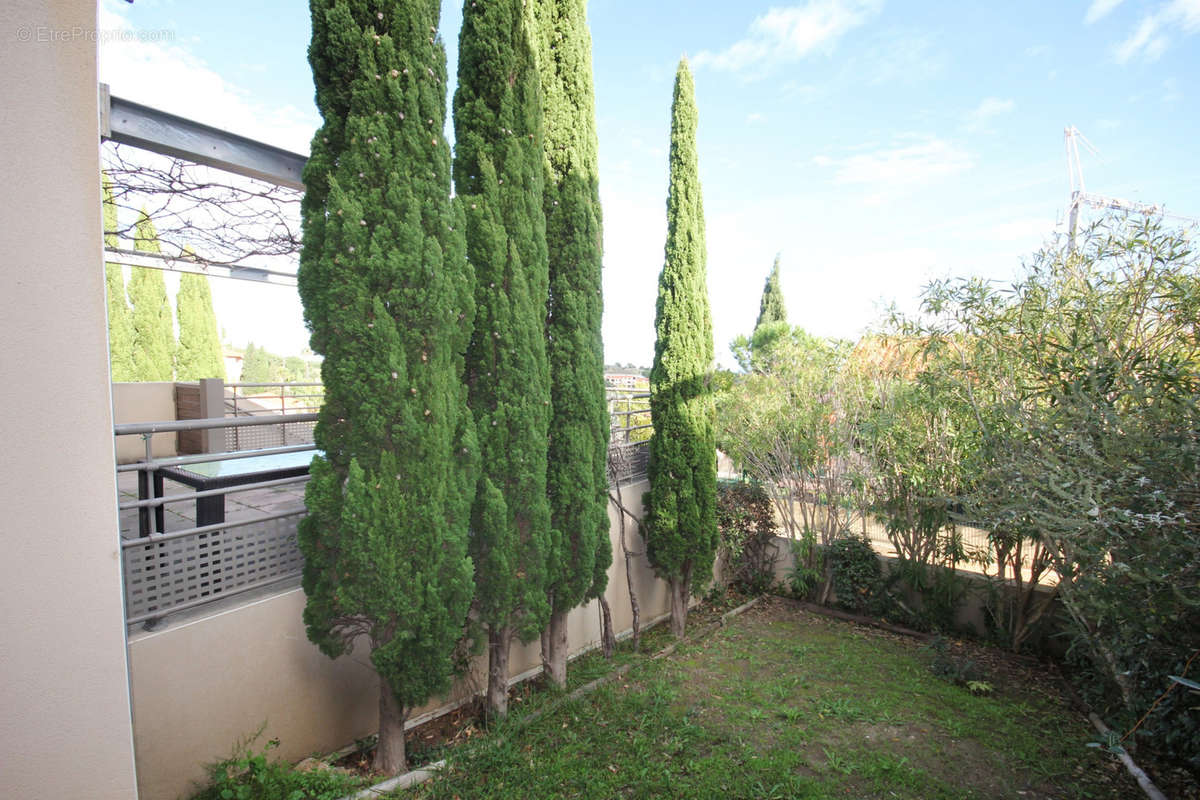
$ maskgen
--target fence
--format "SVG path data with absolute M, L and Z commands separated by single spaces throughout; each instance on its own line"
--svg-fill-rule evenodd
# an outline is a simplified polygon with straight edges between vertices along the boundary
M 297 522 L 306 512 L 297 495 L 282 499 L 285 509 L 250 508 L 242 519 L 225 520 L 225 498 L 236 493 L 272 491 L 306 482 L 312 443 L 251 450 L 154 459 L 148 444 L 153 433 L 269 426 L 278 422 L 255 416 L 247 418 L 128 423 L 114 426 L 115 436 L 141 435 L 147 444 L 146 458 L 139 462 L 117 466 L 117 474 L 137 472 L 138 500 L 119 500 L 120 512 L 137 511 L 137 536 L 123 534 L 121 542 L 127 624 L 153 623 L 164 615 L 297 577 L 303 568 L 296 541 Z M 186 521 L 181 529 L 167 530 L 165 509 L 169 504 L 195 504 L 195 517 L 172 514 Z M 193 486 L 197 491 L 166 495 L 166 480 Z M 316 414 L 296 415 L 295 423 L 313 423 Z M 288 468 L 281 467 L 280 460 L 291 461 Z
M 136 473 L 136 499 L 119 498 L 118 506 L 125 523 L 121 541 L 127 623 L 151 626 L 166 615 L 299 577 L 303 564 L 296 540 L 297 524 L 306 512 L 299 490 L 307 480 L 307 463 L 315 451 L 311 433 L 317 417 L 309 404 L 324 393 L 310 390 L 320 384 L 228 384 L 225 418 L 115 424 L 114 436 L 141 436 L 146 448 L 143 460 L 116 466 L 119 476 Z M 645 478 L 648 459 L 648 394 L 613 389 L 608 392 L 612 430 L 609 454 L 610 480 L 623 486 Z M 224 428 L 226 452 L 155 458 L 150 449 L 151 436 L 163 433 L 193 435 Z M 227 501 L 242 493 L 250 497 L 227 517 Z M 276 393 L 246 396 L 237 390 L 248 388 L 277 389 Z M 193 489 L 179 493 L 177 485 Z
M 319 383 L 262 383 L 234 382 L 225 384 L 225 417 L 293 416 L 299 414 L 310 414 L 318 410 L 324 397 L 323 385 Z M 225 429 L 225 450 L 235 450 L 275 447 L 312 443 L 315 423 L 295 420 L 250 428 L 233 427 Z M 249 388 L 263 391 L 246 392 Z
M 652 432 L 649 409 L 649 393 L 626 389 L 610 387 L 605 390 L 610 420 L 609 465 L 610 481 L 624 485 L 646 478 L 649 459 L 649 439 Z

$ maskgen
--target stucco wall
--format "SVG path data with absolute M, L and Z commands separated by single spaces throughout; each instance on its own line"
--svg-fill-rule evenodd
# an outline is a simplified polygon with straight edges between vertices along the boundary
M 0 5 L 0 173 L 14 200 L 0 205 L 0 360 L 9 379 L 0 384 L 0 438 L 5 446 L 0 468 L 3 555 L 0 564 L 0 793 L 11 798 L 83 798 L 129 800 L 135 793 L 118 536 L 103 264 L 97 98 L 96 3 L 91 0 L 8 0 Z
M 332 662 L 307 641 L 301 617 L 305 595 L 297 588 L 240 607 L 130 637 L 129 651 L 139 789 L 142 800 L 169 800 L 183 794 L 203 775 L 201 764 L 227 754 L 236 740 L 267 724 L 263 739 L 279 737 L 281 757 L 297 760 L 314 752 L 329 752 L 377 730 L 378 689 L 365 648 Z M 610 531 L 614 555 L 606 595 L 611 607 L 615 631 L 619 634 L 631 628 L 632 615 L 618 535 L 618 514 L 610 504 Z M 634 571 L 643 625 L 670 612 L 666 584 L 656 579 L 641 555 Z M 594 648 L 600 641 L 598 602 L 575 610 L 568 619 L 571 652 Z M 512 648 L 509 673 L 516 676 L 540 667 L 540 648 L 536 642 Z M 414 714 L 414 721 L 485 682 L 485 662 L 479 659 L 474 680 L 463 683 L 449 699 L 439 699 Z M 623 487 L 625 504 L 640 511 L 646 482 Z M 645 551 L 632 523 L 625 534 L 630 550 Z
M 113 418 L 115 423 L 154 422 L 176 419 L 175 382 L 147 382 L 143 383 L 112 383 Z M 117 461 L 122 464 L 142 460 L 145 455 L 144 439 L 139 434 L 116 437 Z M 152 434 L 152 453 L 157 458 L 176 456 L 177 434 L 171 432 Z

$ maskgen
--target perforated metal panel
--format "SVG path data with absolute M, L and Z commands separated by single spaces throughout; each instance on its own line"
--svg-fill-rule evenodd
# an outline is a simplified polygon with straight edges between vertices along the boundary
M 148 542 L 125 548 L 124 554 L 127 618 L 133 619 L 149 614 L 159 614 L 206 599 L 214 599 L 252 585 L 301 574 L 303 560 L 296 539 L 298 521 L 304 513 L 303 508 L 294 515 L 227 530 L 196 534 L 162 542 Z
M 315 422 L 300 422 L 225 429 L 225 451 L 244 450 L 312 443 Z

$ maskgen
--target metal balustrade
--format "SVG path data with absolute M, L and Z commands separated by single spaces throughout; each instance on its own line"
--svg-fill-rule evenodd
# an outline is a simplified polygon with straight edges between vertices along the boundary
M 306 513 L 300 492 L 308 475 L 258 480 L 232 486 L 195 490 L 177 484 L 162 472 L 182 467 L 315 451 L 310 431 L 319 416 L 310 409 L 292 407 L 286 415 L 268 412 L 241 414 L 248 409 L 238 400 L 236 417 L 119 424 L 114 426 L 115 436 L 142 436 L 146 447 L 143 460 L 117 466 L 119 488 L 123 490 L 117 506 L 122 516 L 121 546 L 127 623 L 151 626 L 167 615 L 264 587 L 297 580 L 304 563 L 296 541 L 298 522 Z M 610 388 L 608 395 L 611 422 L 610 479 L 623 484 L 645 479 L 648 456 L 649 418 L 648 393 Z M 150 440 L 154 433 L 207 430 L 225 428 L 226 442 L 241 443 L 243 448 L 216 453 L 154 458 Z M 210 497 L 239 506 L 236 513 L 217 523 L 200 524 L 199 504 Z M 283 427 L 287 433 L 269 439 L 253 432 Z M 317 392 L 307 392 L 291 399 L 308 400 L 323 396 Z M 136 497 L 131 481 L 121 481 L 129 474 L 137 475 Z M 260 388 L 260 384 L 230 384 L 236 388 Z M 245 449 L 245 443 L 264 444 L 273 445 Z

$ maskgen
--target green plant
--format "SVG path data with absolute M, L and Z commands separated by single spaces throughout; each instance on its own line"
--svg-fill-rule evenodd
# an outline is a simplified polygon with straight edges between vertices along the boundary
M 943 637 L 937 635 L 925 648 L 933 653 L 929 666 L 930 672 L 951 683 L 966 687 L 974 694 L 983 694 L 991 691 L 992 685 L 982 679 L 986 677 L 973 659 L 952 653 L 949 641 Z
M 837 605 L 850 611 L 861 613 L 877 611 L 883 588 L 883 576 L 879 559 L 870 542 L 865 536 L 846 535 L 837 539 L 826 548 L 825 556 L 830 566 L 833 587 Z
M 966 514 L 992 531 L 993 548 L 1013 567 L 1017 541 L 1035 536 L 1034 560 L 1057 576 L 1056 590 L 1070 634 L 1076 687 L 1113 728 L 1128 729 L 1141 719 L 1200 642 L 1200 344 L 1200 267 L 1193 233 L 1170 228 L 1162 219 L 1112 216 L 1070 240 L 1060 239 L 1035 254 L 1018 280 L 1003 289 L 972 279 L 933 285 L 924 301 L 926 325 L 918 331 L 938 364 L 943 396 L 965 399 L 972 414 L 960 421 L 977 429 L 981 442 L 971 484 L 962 487 Z M 1176 695 L 1165 699 L 1138 728 L 1138 742 L 1200 770 L 1200 713 Z M 1028 588 L 1011 610 L 998 608 L 997 620 L 1017 647 L 1042 609 L 1028 604 Z
M 800 539 L 792 541 L 793 565 L 788 572 L 787 581 L 788 590 L 795 598 L 802 599 L 809 597 L 821 583 L 823 572 L 820 552 L 816 547 L 816 535 L 811 529 L 804 529 Z
M 721 545 L 726 557 L 726 580 L 748 594 L 757 595 L 767 591 L 774 580 L 774 564 L 776 559 L 775 540 L 777 532 L 773 509 L 769 497 L 761 485 L 747 482 L 720 482 L 717 493 L 717 522 Z
M 696 142 L 698 118 L 693 77 L 685 57 L 678 65 L 672 99 L 665 260 L 659 279 L 655 321 L 655 354 L 650 377 L 653 432 L 649 447 L 649 490 L 643 527 L 647 556 L 657 575 L 667 581 L 670 588 L 672 633 L 684 636 L 689 596 L 693 590 L 707 583 L 718 546 L 716 511 L 715 405 L 708 377 L 715 361 L 711 314 L 706 277 L 705 227 Z
M 270 757 L 272 751 L 279 746 L 279 739 L 269 739 L 261 749 L 255 750 L 250 746 L 262 735 L 263 727 L 253 735 L 236 745 L 231 757 L 212 763 L 206 767 L 209 785 L 194 795 L 192 800 L 335 800 L 362 786 L 364 781 L 357 777 L 326 768 L 298 771 L 290 764 Z
M 552 536 L 562 536 L 555 550 L 572 554 L 551 563 L 549 585 L 552 607 L 548 634 L 547 673 L 560 686 L 566 677 L 568 611 L 585 601 L 602 596 L 613 554 L 609 537 L 607 455 L 610 423 L 605 395 L 602 329 L 602 239 L 590 36 L 586 20 L 586 0 L 540 0 L 526 4 L 533 9 L 535 46 L 542 89 L 545 179 L 543 205 L 545 215 L 550 287 L 546 318 L 546 347 L 551 379 L 551 416 L 546 489 L 550 500 Z

